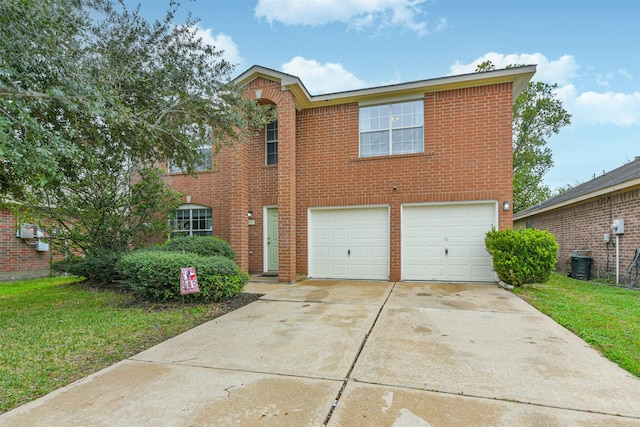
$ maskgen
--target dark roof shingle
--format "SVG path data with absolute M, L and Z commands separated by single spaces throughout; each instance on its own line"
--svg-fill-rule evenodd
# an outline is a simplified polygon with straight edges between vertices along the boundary
M 571 201 L 585 195 L 618 185 L 625 182 L 640 178 L 640 156 L 636 156 L 634 160 L 620 167 L 570 189 L 558 195 L 544 201 L 537 205 L 528 208 L 514 215 L 514 220 L 523 218 L 531 215 L 540 210 L 546 209 L 556 205 Z

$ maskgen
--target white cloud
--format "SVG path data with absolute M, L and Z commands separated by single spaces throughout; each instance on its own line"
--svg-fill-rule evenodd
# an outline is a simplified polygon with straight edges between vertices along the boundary
M 558 87 L 556 94 L 562 102 L 565 109 L 572 114 L 572 124 L 580 126 L 609 125 L 620 127 L 635 126 L 640 125 L 640 92 L 628 93 L 619 93 L 608 91 L 603 93 L 592 91 L 579 92 L 572 83 L 573 79 L 579 77 L 578 72 L 581 68 L 572 55 L 564 55 L 556 60 L 550 60 L 540 53 L 528 54 L 502 54 L 494 52 L 490 52 L 466 64 L 456 61 L 450 68 L 452 74 L 474 73 L 477 65 L 483 62 L 489 60 L 499 69 L 511 64 L 534 64 L 538 66 L 534 80 L 542 81 L 550 84 L 557 83 Z M 596 77 L 596 83 L 608 87 L 611 80 L 616 77 L 621 76 L 628 79 L 633 78 L 626 68 L 617 71 Z
M 214 36 L 211 29 L 203 29 L 198 26 L 196 29 L 197 36 L 201 37 L 204 43 L 214 47 L 219 51 L 223 51 L 222 58 L 224 59 L 233 65 L 238 65 L 242 63 L 242 59 L 239 53 L 238 47 L 231 37 L 222 33 Z
M 635 92 L 630 94 L 609 92 L 601 93 L 590 91 L 579 94 L 575 99 L 573 108 L 576 119 L 583 123 L 612 124 L 621 127 L 640 125 L 640 92 Z
M 422 15 L 426 15 L 421 6 L 427 0 L 308 0 L 304 1 L 296 0 L 258 0 L 255 10 L 255 17 L 266 19 L 269 23 L 280 22 L 286 25 L 301 25 L 320 26 L 334 22 L 342 22 L 355 29 L 373 28 L 377 30 L 381 28 L 394 27 L 402 27 L 416 33 L 421 36 L 427 33 L 427 23 L 422 19 Z M 444 28 L 441 20 L 436 27 L 436 31 Z
M 615 79 L 616 77 L 621 76 L 627 79 L 632 79 L 632 76 L 627 69 L 623 68 L 617 70 L 614 72 L 609 72 L 604 75 L 598 74 L 596 77 L 596 83 L 602 86 L 609 87 L 611 81 Z
M 348 71 L 343 68 L 342 64 L 336 63 L 329 63 L 321 64 L 314 60 L 309 60 L 297 55 L 290 61 L 282 65 L 282 71 L 300 78 L 302 82 L 311 94 L 324 94 L 361 88 L 367 86 L 364 82 Z
M 580 67 L 576 62 L 574 57 L 570 55 L 563 55 L 558 59 L 553 61 L 548 59 L 541 53 L 527 54 L 502 54 L 494 52 L 490 52 L 466 64 L 461 64 L 458 60 L 450 68 L 452 74 L 462 74 L 475 72 L 477 65 L 488 60 L 492 62 L 498 69 L 503 68 L 509 65 L 537 65 L 537 70 L 534 79 L 550 83 L 557 83 L 560 85 L 568 84 L 571 79 L 577 76 L 577 73 Z

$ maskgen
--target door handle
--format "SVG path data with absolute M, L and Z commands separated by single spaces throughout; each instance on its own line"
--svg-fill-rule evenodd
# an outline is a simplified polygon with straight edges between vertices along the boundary
M 449 255 L 448 254 L 448 248 L 446 248 L 445 251 L 445 256 Z
M 348 256 L 350 256 L 350 249 L 348 249 Z

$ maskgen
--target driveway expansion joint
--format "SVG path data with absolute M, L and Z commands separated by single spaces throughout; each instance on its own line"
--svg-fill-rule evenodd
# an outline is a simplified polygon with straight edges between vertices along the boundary
M 375 318 L 374 319 L 371 326 L 363 338 L 357 352 L 346 376 L 343 381 L 343 383 L 323 424 L 323 426 L 327 426 L 335 409 L 339 403 L 341 397 L 350 379 L 353 370 L 362 352 L 373 329 L 376 325 L 381 314 L 385 306 L 389 300 L 398 282 L 394 282 L 382 304 L 380 306 Z

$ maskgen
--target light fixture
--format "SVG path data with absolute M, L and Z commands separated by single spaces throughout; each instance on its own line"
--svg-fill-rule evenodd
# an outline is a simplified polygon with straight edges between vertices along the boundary
M 253 218 L 253 211 L 248 211 L 248 218 L 251 219 Z
M 504 201 L 502 205 L 503 211 L 509 211 L 511 207 L 509 201 Z

